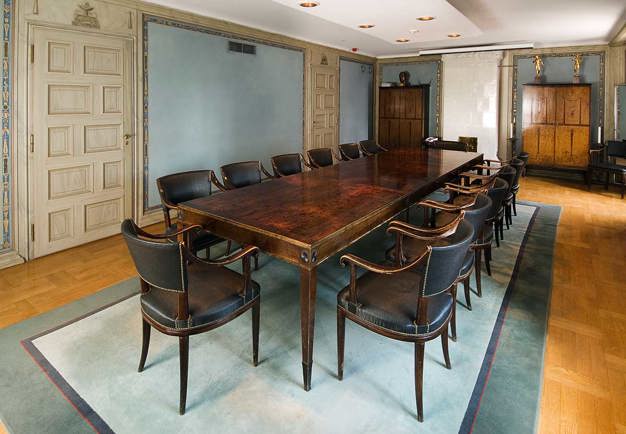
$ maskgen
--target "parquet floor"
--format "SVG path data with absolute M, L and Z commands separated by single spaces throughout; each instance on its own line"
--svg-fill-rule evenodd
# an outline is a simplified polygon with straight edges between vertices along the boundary
M 541 406 L 540 433 L 626 433 L 626 200 L 621 200 L 615 191 L 606 192 L 597 186 L 590 193 L 580 184 L 529 177 L 523 180 L 519 198 L 560 205 L 563 209 L 557 237 L 547 347 L 545 359 L 543 394 Z M 0 271 L 0 327 L 7 326 L 83 297 L 134 275 L 135 271 L 121 236 L 116 236 Z M 4 428 L 0 422 L 0 434 L 4 434 Z

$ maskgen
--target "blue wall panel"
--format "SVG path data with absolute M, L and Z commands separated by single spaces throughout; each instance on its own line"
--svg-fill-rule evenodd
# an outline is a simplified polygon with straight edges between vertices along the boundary
M 148 104 L 147 145 L 147 167 L 145 209 L 160 204 L 155 181 L 159 176 L 180 171 L 209 168 L 218 170 L 221 165 L 236 161 L 260 160 L 267 166 L 270 157 L 275 154 L 303 151 L 303 51 L 245 41 L 256 46 L 256 55 L 228 52 L 228 41 L 236 39 L 180 24 L 154 18 L 145 25 L 147 52 L 147 100 Z
M 373 134 L 373 86 L 373 65 L 347 60 L 340 60 L 340 67 L 340 143 L 356 142 L 372 138 Z

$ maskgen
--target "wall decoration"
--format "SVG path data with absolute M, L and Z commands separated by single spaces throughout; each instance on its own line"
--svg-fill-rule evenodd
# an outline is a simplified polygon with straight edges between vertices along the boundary
M 0 154 L 0 251 L 9 250 L 12 246 L 11 220 L 12 196 L 11 188 L 12 184 L 11 143 L 11 96 L 12 90 L 11 86 L 12 38 L 12 0 L 3 0 L 2 7 L 2 55 L 1 59 L 2 79 L 2 88 L 1 93 L 2 103 L 1 126 L 2 130 Z
M 407 71 L 403 71 L 399 73 L 399 80 L 400 82 L 399 86 L 404 87 L 410 86 L 410 73 Z
M 326 66 L 328 65 L 328 59 L 326 55 L 322 53 L 321 60 L 320 64 Z
M 576 53 L 572 58 L 573 70 L 573 82 L 576 83 L 581 83 L 581 77 L 580 72 L 582 61 L 582 56 L 580 53 Z
M 535 55 L 533 59 L 533 63 L 535 68 L 535 82 L 540 83 L 541 83 L 542 80 L 541 75 L 542 69 L 544 65 L 543 61 L 540 55 Z
M 85 27 L 99 29 L 100 27 L 99 22 L 94 11 L 95 7 L 91 6 L 89 2 L 84 2 L 86 3 L 79 4 L 78 9 L 76 10 L 72 24 L 76 26 L 80 26 Z

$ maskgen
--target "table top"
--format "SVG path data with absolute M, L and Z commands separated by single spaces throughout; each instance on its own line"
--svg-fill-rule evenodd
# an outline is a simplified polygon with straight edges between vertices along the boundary
M 179 205 L 184 215 L 190 213 L 255 231 L 266 236 L 281 238 L 299 246 L 314 246 L 377 213 L 390 206 L 411 200 L 417 200 L 435 190 L 455 172 L 482 161 L 482 154 L 413 147 L 396 149 L 369 157 L 339 163 L 335 165 L 281 178 L 207 197 L 195 199 Z

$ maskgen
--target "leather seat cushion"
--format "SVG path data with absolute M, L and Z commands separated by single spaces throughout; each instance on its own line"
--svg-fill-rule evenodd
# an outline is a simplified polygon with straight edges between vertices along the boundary
M 143 313 L 159 324 L 172 329 L 182 330 L 191 329 L 207 325 L 223 318 L 256 299 L 259 295 L 259 285 L 253 280 L 244 297 L 241 293 L 244 282 L 243 276 L 225 267 L 211 266 L 200 264 L 192 264 L 188 266 L 189 309 L 190 317 L 188 321 L 176 321 L 179 292 L 161 290 L 157 288 L 152 288 L 140 297 L 141 308 Z
M 417 326 L 415 322 L 419 288 L 422 284 L 423 274 L 410 271 L 386 275 L 367 272 L 357 279 L 357 295 L 358 305 L 349 302 L 349 285 L 338 293 L 338 304 L 345 309 L 366 321 L 389 330 L 414 335 L 424 334 L 437 329 L 443 325 L 451 313 L 453 302 L 451 294 L 446 292 L 428 298 L 427 323 Z

